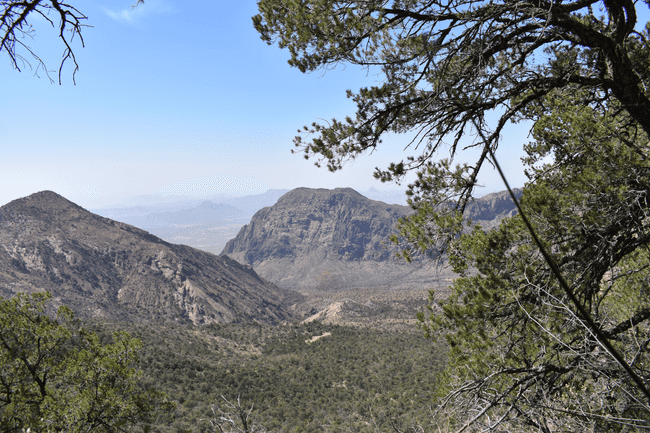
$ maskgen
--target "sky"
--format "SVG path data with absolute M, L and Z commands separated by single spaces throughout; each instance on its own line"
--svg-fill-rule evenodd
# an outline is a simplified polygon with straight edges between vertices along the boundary
M 379 83 L 380 78 L 360 68 L 343 65 L 334 70 L 304 74 L 288 65 L 289 52 L 266 44 L 254 29 L 251 17 L 257 13 L 255 0 L 224 1 L 204 0 L 149 0 L 132 10 L 133 0 L 86 0 L 73 3 L 87 16 L 90 27 L 83 29 L 84 47 L 75 39 L 73 46 L 80 67 L 73 84 L 71 62 L 66 63 L 59 86 L 56 71 L 51 74 L 54 84 L 41 72 L 23 65 L 21 72 L 12 68 L 7 55 L 0 52 L 0 83 L 4 109 L 0 121 L 0 205 L 42 190 L 53 190 L 83 207 L 94 208 L 127 202 L 129 197 L 148 194 L 181 194 L 198 195 L 259 193 L 271 189 L 351 187 L 361 191 L 374 187 L 380 190 L 406 189 L 406 184 L 383 184 L 372 177 L 375 166 L 382 168 L 406 158 L 407 137 L 390 135 L 374 153 L 362 155 L 334 174 L 291 152 L 297 129 L 314 122 L 354 115 L 354 106 L 344 92 Z M 527 125 L 516 125 L 506 130 L 498 155 L 512 186 L 522 186 L 525 180 L 520 160 L 522 145 L 529 141 Z M 36 32 L 30 44 L 52 70 L 57 69 L 64 49 L 55 32 L 41 17 L 31 20 Z M 494 170 L 488 168 L 479 180 L 483 185 L 480 195 L 505 189 Z M 471 160 L 471 152 L 462 157 Z

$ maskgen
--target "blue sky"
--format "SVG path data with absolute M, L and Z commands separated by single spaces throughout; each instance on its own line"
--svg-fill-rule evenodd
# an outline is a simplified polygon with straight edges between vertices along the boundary
M 357 67 L 343 67 L 324 73 L 303 74 L 287 65 L 288 53 L 261 41 L 250 20 L 256 12 L 256 1 L 206 1 L 151 0 L 131 11 L 132 0 L 86 0 L 73 3 L 88 16 L 89 27 L 83 33 L 86 48 L 73 44 L 80 68 L 73 86 L 71 62 L 63 71 L 63 85 L 53 84 L 40 72 L 40 79 L 26 66 L 21 73 L 11 68 L 7 55 L 1 52 L 0 79 L 5 109 L 0 119 L 0 205 L 41 190 L 53 190 L 83 206 L 91 208 L 122 202 L 129 196 L 154 193 L 187 192 L 199 194 L 259 192 L 267 188 L 319 187 L 323 188 L 348 187 L 365 190 L 373 186 L 379 190 L 406 188 L 373 180 L 374 166 L 384 167 L 405 157 L 405 137 L 388 137 L 375 153 L 362 156 L 334 174 L 290 153 L 296 129 L 317 120 L 354 114 L 354 105 L 345 97 L 345 90 L 373 84 L 378 78 Z M 506 132 L 499 155 L 513 186 L 521 186 L 525 180 L 519 161 L 522 144 L 528 140 L 526 126 L 518 125 Z M 52 69 L 58 68 L 63 48 L 56 35 L 42 20 L 32 20 L 37 33 L 32 45 Z M 494 171 L 485 172 L 483 194 L 504 189 Z

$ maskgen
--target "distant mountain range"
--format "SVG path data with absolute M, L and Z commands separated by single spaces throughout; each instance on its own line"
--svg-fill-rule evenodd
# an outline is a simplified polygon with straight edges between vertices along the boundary
M 269 190 L 262 194 L 239 197 L 219 196 L 206 200 L 182 200 L 174 202 L 168 202 L 152 203 L 143 205 L 115 206 L 100 208 L 91 210 L 96 214 L 140 227 L 144 226 L 151 227 L 210 223 L 217 221 L 225 221 L 242 218 L 248 219 L 261 208 L 275 204 L 280 197 L 290 190 Z
M 57 305 L 67 304 L 82 317 L 98 317 L 113 320 L 183 322 L 199 324 L 250 321 L 262 323 L 276 323 L 293 320 L 304 307 L 301 293 L 380 288 L 408 288 L 418 290 L 446 286 L 455 275 L 431 269 L 428 262 L 408 263 L 395 258 L 395 248 L 388 240 L 398 219 L 412 212 L 409 207 L 372 200 L 350 188 L 324 189 L 298 188 L 287 192 L 276 190 L 261 195 L 238 198 L 229 204 L 206 201 L 188 209 L 150 212 L 151 208 L 112 210 L 151 228 L 176 230 L 176 236 L 184 230 L 195 240 L 227 225 L 232 234 L 219 256 L 189 246 L 170 243 L 140 228 L 91 213 L 51 191 L 37 193 L 0 207 L 0 296 L 9 297 L 19 292 L 52 291 Z M 487 195 L 469 204 L 466 213 L 476 223 L 492 228 L 503 218 L 515 214 L 514 206 L 505 192 Z M 274 203 L 257 210 L 249 221 L 245 219 L 248 212 L 270 202 Z
M 206 200 L 192 199 L 188 197 L 180 197 L 175 200 L 171 197 L 159 196 L 150 195 L 141 197 L 142 203 L 133 205 L 122 205 L 92 209 L 96 214 L 141 228 L 169 242 L 188 245 L 216 254 L 221 252 L 227 241 L 234 237 L 243 226 L 248 223 L 253 215 L 260 209 L 274 205 L 280 197 L 290 191 L 286 189 L 271 189 L 262 194 L 234 197 L 226 195 L 209 196 Z M 365 197 L 385 202 L 406 205 L 406 197 L 403 191 L 380 191 L 371 187 L 368 191 L 362 193 Z
M 250 220 L 253 214 L 263 207 L 272 205 L 289 190 L 269 190 L 262 194 L 236 197 L 221 195 L 203 201 L 184 198 L 178 201 L 170 201 L 154 202 L 154 196 L 147 196 L 148 201 L 146 205 L 116 206 L 96 209 L 92 211 L 102 216 L 139 227 L 169 242 L 183 244 L 218 254 L 229 239 L 235 236 L 239 229 Z
M 245 213 L 240 209 L 231 205 L 221 203 L 217 204 L 207 201 L 203 201 L 199 206 L 188 209 L 184 209 L 172 212 L 148 213 L 144 215 L 134 215 L 127 218 L 129 224 L 141 227 L 186 226 L 200 224 L 207 222 L 228 221 L 244 218 L 246 218 Z
M 0 208 L 0 296 L 7 297 L 19 292 L 51 291 L 57 303 L 68 305 L 82 317 L 99 317 L 132 321 L 157 320 L 200 324 L 245 321 L 256 321 L 262 323 L 277 323 L 292 318 L 285 306 L 301 298 L 296 293 L 280 288 L 261 278 L 251 269 L 225 257 L 219 257 L 191 247 L 168 243 L 138 228 L 93 214 L 52 192 L 44 191 L 12 202 Z

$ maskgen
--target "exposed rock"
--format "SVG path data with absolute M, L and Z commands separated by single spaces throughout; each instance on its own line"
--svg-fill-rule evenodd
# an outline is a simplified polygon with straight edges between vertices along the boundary
M 296 258 L 317 250 L 323 251 L 324 259 L 333 256 L 347 260 L 374 260 L 381 261 L 389 259 L 389 251 L 383 247 L 398 218 L 407 215 L 410 211 L 409 207 L 397 205 L 387 205 L 381 202 L 369 200 L 350 188 L 338 188 L 333 190 L 319 189 L 297 188 L 281 197 L 274 206 L 265 208 L 256 213 L 249 224 L 224 248 L 223 255 L 243 251 L 242 258 L 250 264 L 256 264 L 265 260 Z
M 465 210 L 465 217 L 475 223 L 479 223 L 485 228 L 491 228 L 496 226 L 499 222 L 505 218 L 513 216 L 517 214 L 516 207 L 508 191 L 505 191 L 488 194 L 473 201 L 468 204 Z M 516 197 L 519 198 L 523 195 L 523 189 L 516 187 L 513 191 Z
M 247 225 L 242 228 L 236 237 L 228 242 L 221 253 L 252 267 L 261 275 L 280 286 L 299 290 L 312 289 L 337 291 L 353 287 L 394 286 L 416 288 L 426 288 L 454 276 L 449 270 L 432 269 L 427 262 L 407 263 L 395 257 L 396 248 L 389 241 L 398 219 L 411 213 L 411 208 L 368 199 L 350 188 L 322 189 L 297 188 L 282 196 L 275 205 L 258 211 Z M 506 191 L 487 195 L 468 204 L 465 214 L 474 222 L 489 228 L 493 227 L 503 218 L 514 215 L 515 208 Z
M 44 191 L 12 202 L 0 208 L 0 295 L 7 297 L 19 292 L 50 291 L 58 304 L 66 304 L 82 317 L 100 316 L 112 319 L 181 321 L 197 324 L 221 322 L 254 321 L 268 323 L 277 323 L 292 317 L 282 306 L 287 302 L 294 302 L 298 294 L 279 288 L 258 276 L 252 269 L 226 257 L 219 257 L 187 246 L 170 244 L 140 229 L 93 214 L 50 191 Z
M 261 275 L 282 287 L 293 288 L 298 290 L 312 288 L 338 290 L 349 287 L 363 287 L 392 284 L 423 285 L 430 279 L 437 278 L 431 270 L 418 264 L 408 264 L 395 257 L 395 247 L 388 241 L 398 219 L 410 213 L 410 207 L 394 205 L 368 199 L 350 188 L 322 189 L 297 188 L 282 196 L 274 206 L 262 209 L 255 214 L 250 223 L 242 228 L 236 237 L 228 242 L 221 255 L 228 255 L 243 264 L 250 265 Z

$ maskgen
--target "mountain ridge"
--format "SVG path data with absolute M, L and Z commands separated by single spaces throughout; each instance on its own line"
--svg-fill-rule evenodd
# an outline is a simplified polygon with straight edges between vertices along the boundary
M 428 284 L 433 276 L 421 265 L 407 265 L 395 257 L 395 249 L 388 240 L 398 219 L 410 213 L 410 208 L 369 199 L 351 188 L 321 189 L 297 188 L 282 196 L 275 205 L 260 210 L 238 234 L 226 244 L 220 255 L 227 255 L 241 263 L 251 266 L 261 275 L 279 286 L 299 290 L 316 288 L 334 290 L 351 287 L 382 286 L 393 284 Z
M 11 296 L 16 293 L 50 290 L 58 304 L 67 304 L 82 317 L 102 317 L 112 319 L 177 321 L 196 324 L 247 321 L 279 323 L 292 317 L 283 304 L 296 299 L 297 294 L 279 288 L 257 275 L 252 269 L 227 258 L 218 257 L 185 245 L 170 244 L 139 228 L 93 214 L 51 191 L 43 191 L 11 202 L 0 208 L 0 296 Z
M 344 288 L 378 286 L 429 287 L 454 277 L 450 270 L 432 269 L 432 265 L 424 260 L 408 263 L 396 257 L 397 247 L 389 241 L 390 235 L 396 233 L 395 227 L 397 220 L 415 212 L 409 207 L 370 199 L 351 188 L 319 189 L 297 188 L 285 194 L 272 206 L 259 210 L 234 238 L 227 242 L 219 256 L 229 256 L 243 264 L 251 266 L 261 275 L 280 286 L 300 290 L 323 288 L 339 290 Z M 485 195 L 467 204 L 465 215 L 475 224 L 479 224 L 488 229 L 496 226 L 501 219 L 514 215 L 516 211 L 507 191 Z M 521 195 L 520 189 L 515 193 Z

